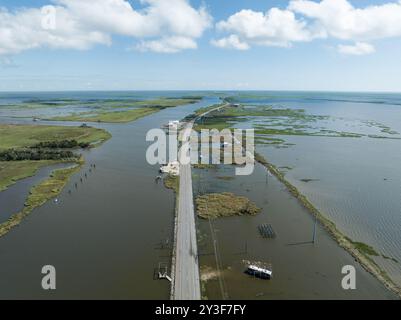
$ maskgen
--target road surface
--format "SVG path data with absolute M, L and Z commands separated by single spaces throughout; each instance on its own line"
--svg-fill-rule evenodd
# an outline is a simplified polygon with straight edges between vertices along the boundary
M 180 174 L 178 208 L 175 230 L 175 248 L 173 266 L 172 300 L 201 300 L 200 277 L 198 255 L 193 196 L 191 164 L 180 164 Z M 195 121 L 195 120 L 186 125 L 184 134 L 187 138 L 182 142 L 189 141 L 189 137 Z M 197 118 L 202 117 L 211 112 L 226 106 L 224 105 L 206 112 Z
M 191 169 L 191 164 L 180 166 L 180 179 L 178 212 L 177 219 L 176 243 L 175 260 L 174 291 L 173 300 L 200 300 L 201 296 L 200 289 L 199 268 L 196 233 L 192 186 Z

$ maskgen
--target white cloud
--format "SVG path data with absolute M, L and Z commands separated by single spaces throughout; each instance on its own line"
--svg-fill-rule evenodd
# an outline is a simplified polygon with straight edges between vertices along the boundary
M 238 49 L 243 48 L 233 45 L 229 39 L 234 39 L 239 43 L 246 45 L 280 46 L 289 47 L 295 42 L 307 42 L 319 38 L 324 39 L 331 38 L 339 40 L 348 40 L 356 42 L 355 46 L 339 45 L 339 51 L 354 52 L 350 54 L 367 54 L 375 51 L 373 46 L 364 42 L 384 38 L 401 37 L 401 0 L 380 5 L 356 8 L 347 0 L 324 0 L 320 1 L 302 0 L 291 0 L 286 9 L 272 8 L 265 13 L 249 10 L 243 10 L 236 13 L 226 20 L 218 22 L 216 26 L 218 31 L 228 33 L 228 36 L 212 42 L 219 47 Z
M 388 3 L 374 6 L 370 6 L 363 8 L 355 8 L 348 0 L 324 0 L 320 2 L 316 2 L 308 0 L 295 0 L 290 2 L 289 9 L 312 19 L 332 37 L 345 40 L 368 40 L 401 36 L 401 1 Z
M 98 44 L 111 45 L 112 35 L 122 35 L 141 40 L 150 39 L 142 43 L 150 50 L 154 50 L 158 52 L 175 52 L 185 49 L 196 48 L 196 41 L 211 24 L 212 18 L 203 7 L 196 9 L 191 6 L 188 0 L 140 0 L 144 7 L 140 10 L 135 10 L 127 0 L 54 0 L 56 12 L 55 23 L 55 28 L 43 28 L 42 23 L 44 16 L 41 8 L 25 8 L 12 12 L 0 8 L 0 55 L 6 55 L 18 53 L 26 50 L 43 47 L 79 49 L 88 49 Z
M 197 49 L 197 44 L 192 38 L 182 37 L 166 37 L 159 40 L 145 41 L 141 42 L 136 48 L 137 49 L 144 52 L 149 51 L 160 53 L 176 53 L 185 49 Z
M 15 54 L 25 50 L 42 47 L 59 48 L 63 48 L 86 49 L 96 44 L 110 44 L 111 41 L 109 35 L 95 30 L 86 30 L 75 20 L 70 15 L 68 11 L 60 7 L 57 11 L 57 26 L 54 30 L 42 28 L 42 20 L 43 16 L 40 9 L 26 9 L 19 11 L 14 14 L 4 10 L 0 10 L 0 55 L 4 55 Z
M 365 55 L 370 54 L 375 52 L 375 47 L 368 43 L 358 42 L 354 44 L 356 45 L 339 45 L 338 47 L 338 51 L 343 54 L 352 55 Z
M 237 35 L 229 35 L 231 36 L 217 40 L 212 40 L 211 43 L 213 45 L 220 48 L 232 49 L 243 50 L 247 50 L 251 47 L 246 43 L 241 41 Z
M 239 43 L 248 44 L 288 47 L 292 42 L 303 41 L 309 41 L 320 36 L 320 32 L 313 32 L 307 28 L 306 22 L 301 20 L 296 19 L 295 15 L 292 11 L 273 8 L 265 13 L 248 10 L 243 10 L 229 17 L 226 21 L 222 21 L 217 24 L 217 30 L 230 33 L 232 35 L 228 38 L 224 38 L 221 43 L 231 44 L 230 39 L 237 39 Z
M 80 21 L 84 22 L 87 27 L 108 32 L 136 37 L 155 37 L 165 34 L 171 34 L 195 38 L 200 37 L 205 29 L 209 27 L 211 23 L 211 17 L 204 8 L 194 9 L 187 0 L 141 0 L 142 4 L 147 5 L 142 11 L 135 11 L 128 1 L 122 0 L 57 0 L 58 3 L 64 5 L 72 15 Z

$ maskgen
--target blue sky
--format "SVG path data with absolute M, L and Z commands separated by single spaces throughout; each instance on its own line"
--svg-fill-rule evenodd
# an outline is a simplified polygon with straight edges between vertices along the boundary
M 316 14 L 304 3 L 288 10 L 289 1 L 247 0 L 206 0 L 202 1 L 190 1 L 188 5 L 196 12 L 196 25 L 187 25 L 184 31 L 170 19 L 156 31 L 148 32 L 140 28 L 132 34 L 102 23 L 104 16 L 94 22 L 85 16 L 68 15 L 82 23 L 78 35 L 57 33 L 63 43 L 74 40 L 71 46 L 52 42 L 53 36 L 44 42 L 42 33 L 28 33 L 32 39 L 21 38 L 20 28 L 13 27 L 7 44 L 0 38 L 0 91 L 97 90 L 292 90 L 365 91 L 401 91 L 401 26 L 397 25 L 398 12 L 392 9 L 386 10 L 388 3 L 401 7 L 397 0 L 379 1 L 367 0 L 349 1 L 355 10 L 344 11 L 355 21 L 354 29 L 337 23 L 343 17 L 326 17 L 323 5 Z M 25 23 L 31 31 L 30 18 L 22 17 L 24 11 L 50 4 L 68 7 L 71 0 L 61 0 L 61 4 L 43 0 L 20 1 L 0 0 L 0 7 L 6 8 L 9 19 L 18 20 L 18 26 Z M 74 39 L 94 30 L 110 37 L 110 44 L 105 40 L 89 40 L 84 51 Z M 172 52 L 155 52 L 154 45 L 171 38 L 180 39 L 178 50 L 174 41 Z M 286 23 L 282 17 L 275 23 L 269 20 L 266 13 L 274 7 L 279 14 L 292 14 L 302 25 L 289 19 Z M 244 14 L 229 18 L 248 8 L 248 15 L 259 13 L 265 16 L 259 25 Z M 377 21 L 372 21 L 361 27 L 358 7 L 369 17 L 379 17 Z M 146 27 L 166 17 L 161 10 L 155 18 L 145 16 Z M 153 4 L 130 1 L 133 11 L 147 8 Z M 216 41 L 234 36 L 243 46 L 232 45 L 224 41 L 216 45 Z M 203 4 L 207 13 L 208 19 L 199 10 Z M 374 4 L 379 11 L 365 10 Z M 0 32 L 9 26 L 0 23 Z M 271 37 L 271 28 L 275 28 L 275 35 Z M 385 29 L 380 27 L 384 23 L 389 23 Z M 116 19 L 110 24 L 119 23 L 120 19 Z M 244 32 L 242 28 L 249 28 L 250 32 Z M 180 10 L 174 13 L 178 18 Z M 186 44 L 181 44 L 183 36 Z M 294 25 L 300 28 L 293 30 Z

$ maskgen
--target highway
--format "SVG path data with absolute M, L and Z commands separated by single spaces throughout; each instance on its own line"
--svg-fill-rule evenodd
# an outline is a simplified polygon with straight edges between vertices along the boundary
M 181 161 L 180 168 L 179 191 L 178 206 L 175 229 L 175 245 L 173 257 L 172 286 L 171 298 L 174 300 L 201 300 L 200 277 L 198 255 L 193 194 L 192 181 L 191 164 L 183 164 Z M 189 143 L 190 133 L 193 127 L 195 119 L 187 124 L 183 131 L 183 144 Z M 214 109 L 207 111 L 198 117 L 202 117 L 211 112 L 227 106 L 223 105 Z
M 172 298 L 175 300 L 200 300 L 201 296 L 200 287 L 199 264 L 198 259 L 197 242 L 195 220 L 195 215 L 193 199 L 191 164 L 180 164 L 180 171 L 179 196 L 176 226 L 175 253 L 173 293 Z M 190 122 L 185 129 L 189 133 L 193 126 L 193 122 Z

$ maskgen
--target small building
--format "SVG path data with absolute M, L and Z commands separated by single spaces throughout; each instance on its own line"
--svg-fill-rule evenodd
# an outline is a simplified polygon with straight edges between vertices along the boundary
M 174 121 L 169 121 L 167 124 L 163 125 L 163 130 L 164 128 L 167 132 L 167 134 L 174 133 L 178 133 L 178 131 L 181 127 L 181 125 L 180 121 L 176 120 L 172 120 Z
M 176 176 L 180 175 L 179 174 L 179 162 L 177 161 L 173 161 L 175 162 L 171 162 L 166 165 L 160 167 L 160 173 L 165 173 L 170 174 Z
M 180 125 L 180 121 L 176 120 L 172 121 L 169 121 L 168 126 L 169 130 L 178 130 Z

